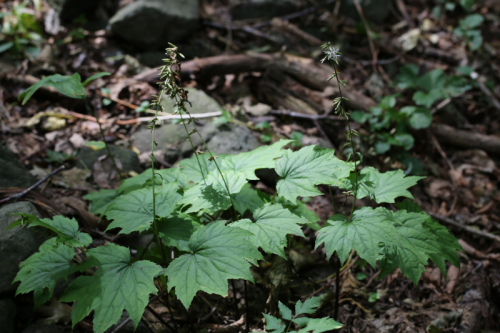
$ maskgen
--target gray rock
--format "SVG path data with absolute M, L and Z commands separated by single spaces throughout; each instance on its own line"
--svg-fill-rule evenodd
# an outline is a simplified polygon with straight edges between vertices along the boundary
M 9 215 L 15 213 L 24 213 L 40 217 L 40 216 L 34 205 L 28 202 L 17 202 L 5 206 L 0 209 L 0 294 L 5 293 L 14 292 L 17 287 L 17 283 L 14 285 L 11 284 L 19 269 L 19 263 L 21 262 L 37 251 L 40 245 L 47 239 L 39 233 L 35 233 L 35 229 L 29 229 L 16 227 L 6 231 L 4 230 L 20 216 Z
M 17 311 L 15 303 L 10 299 L 0 299 L 0 327 L 2 328 L 2 332 L 7 333 L 14 333 L 14 328 L 15 318 Z
M 114 33 L 134 45 L 145 48 L 154 49 L 168 47 L 168 42 L 178 42 L 195 32 L 198 27 L 199 13 L 199 5 L 198 0 L 139 0 L 129 4 L 121 9 L 113 16 L 109 22 Z
M 32 324 L 23 330 L 22 333 L 64 333 L 68 331 L 62 326 L 53 324 L 45 325 L 36 324 Z
M 121 163 L 122 167 L 122 171 L 126 173 L 132 171 L 134 171 L 138 173 L 142 172 L 140 165 L 139 159 L 136 153 L 131 150 L 126 148 L 113 145 L 109 145 L 110 150 L 115 159 L 118 159 Z M 95 151 L 88 147 L 82 147 L 78 152 L 77 156 L 80 161 L 76 166 L 83 168 L 85 166 L 90 169 L 92 169 L 95 162 L 102 156 L 107 155 L 107 149 L 104 148 L 99 150 Z
M 125 333 L 149 333 L 149 331 L 144 323 L 141 321 L 138 326 L 136 330 L 134 332 L 134 325 L 132 321 L 131 321 L 125 325 L 120 331 L 120 332 Z M 104 332 L 107 333 L 113 332 L 114 329 L 124 321 L 128 319 L 128 314 L 124 311 L 121 317 L 116 325 L 112 325 L 109 329 Z
M 221 154 L 236 154 L 249 151 L 259 147 L 259 143 L 252 133 L 247 127 L 231 124 L 226 124 L 219 127 L 221 131 L 212 137 L 207 145 L 212 153 Z
M 160 150 L 165 154 L 164 159 L 169 162 L 175 162 L 179 156 L 184 155 L 192 151 L 191 146 L 187 140 L 187 135 L 183 125 L 171 123 L 159 126 L 155 130 L 155 141 L 159 144 L 154 150 Z M 192 105 L 189 109 L 190 113 L 195 114 L 218 111 L 222 108 L 218 102 L 203 91 L 192 88 L 187 88 L 189 99 Z M 142 153 L 151 152 L 151 131 L 145 125 L 131 136 L 131 143 Z M 197 126 L 204 140 L 209 140 L 215 133 L 218 130 L 206 120 L 200 120 L 201 126 Z M 163 99 L 161 103 L 166 113 L 174 113 L 174 103 L 168 99 Z M 196 133 L 192 138 L 194 145 L 197 146 L 201 144 L 199 137 Z M 189 132 L 195 127 L 188 125 Z
M 12 153 L 9 149 L 2 145 L 0 145 L 0 188 L 19 187 L 23 188 L 28 187 L 36 182 L 36 178 L 33 177 L 23 166 L 18 160 L 14 153 Z
M 233 19 L 238 20 L 257 18 L 265 18 L 263 17 L 271 18 L 277 16 L 282 16 L 300 9 L 300 8 L 295 0 L 232 0 L 231 13 Z
M 363 12 L 366 18 L 370 21 L 377 23 L 382 23 L 388 16 L 392 7 L 392 1 L 369 0 L 359 0 L 361 7 L 362 5 Z M 353 0 L 341 0 L 341 4 L 340 9 L 341 14 L 348 16 L 356 20 L 360 20 L 359 15 Z
M 197 89 L 193 88 L 187 88 L 186 90 L 188 93 L 188 99 L 192 105 L 190 108 L 188 105 L 188 111 L 194 114 L 207 113 L 212 112 L 221 111 L 222 107 L 215 99 L 209 96 L 202 90 Z M 175 112 L 174 106 L 174 102 L 167 98 L 163 98 L 161 104 L 164 108 L 164 112 L 171 113 Z

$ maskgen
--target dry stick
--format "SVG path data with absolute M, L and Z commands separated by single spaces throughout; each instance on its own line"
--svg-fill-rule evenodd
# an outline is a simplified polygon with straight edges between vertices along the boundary
M 129 317 L 113 330 L 111 333 L 116 333 L 131 321 L 131 318 Z M 149 302 L 148 301 L 148 305 L 150 304 L 165 294 L 169 290 L 165 289 L 162 291 L 157 295 L 151 298 Z
M 496 109 L 500 110 L 500 103 L 495 97 L 492 93 L 484 84 L 481 80 L 477 80 L 476 82 L 478 83 L 479 87 L 483 93 L 489 97 L 493 105 Z
M 165 327 L 166 327 L 170 329 L 175 332 L 177 332 L 177 328 L 172 327 L 169 323 L 167 323 L 148 303 L 147 308 Z M 173 321 L 173 315 L 171 312 L 170 314 Z
M 326 119 L 341 122 L 345 121 L 345 119 L 339 118 L 334 116 L 326 115 L 314 115 L 301 113 L 293 111 L 285 110 L 270 110 L 267 114 L 278 115 L 287 116 L 296 118 L 300 118 L 314 120 L 319 120 Z
M 428 134 L 430 137 L 435 147 L 441 155 L 448 165 L 448 167 L 451 169 L 449 170 L 455 171 L 455 169 L 453 165 L 449 159 L 439 143 L 435 137 L 430 130 L 431 129 L 427 129 Z M 451 178 L 453 185 L 454 188 L 458 187 L 457 186 L 456 182 L 453 176 Z
M 25 190 L 21 192 L 14 195 L 9 196 L 1 200 L 0 199 L 0 204 L 14 199 L 16 201 L 43 183 L 48 179 L 65 169 L 65 168 L 64 164 L 51 172 L 47 175 Z
M 323 286 L 321 287 L 310 295 L 308 298 L 312 297 L 316 295 L 334 282 L 337 278 L 337 276 L 336 276 L 333 278 Z M 344 275 L 348 270 L 349 269 L 355 264 L 358 259 L 358 257 L 356 257 L 349 265 L 345 267 L 339 275 L 340 276 Z
M 495 235 L 484 231 L 478 230 L 474 228 L 467 226 L 461 224 L 449 218 L 444 217 L 433 213 L 428 213 L 430 216 L 440 221 L 453 226 L 460 229 L 465 230 L 476 235 L 490 239 L 495 241 L 500 242 L 500 236 Z
M 372 65 L 374 73 L 375 72 L 377 72 L 376 66 L 377 60 L 377 54 L 371 35 L 371 30 L 365 16 L 362 8 L 359 2 L 359 0 L 354 0 L 354 3 L 357 10 L 360 16 L 364 26 L 367 33 L 369 44 L 373 59 Z

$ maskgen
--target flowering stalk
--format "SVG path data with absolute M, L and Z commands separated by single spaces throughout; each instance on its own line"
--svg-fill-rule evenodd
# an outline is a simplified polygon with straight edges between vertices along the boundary
M 341 86 L 346 87 L 347 82 L 340 79 L 339 76 L 340 74 L 337 70 L 337 66 L 339 65 L 338 60 L 341 54 L 338 49 L 335 49 L 329 42 L 321 46 L 325 55 L 325 56 L 321 61 L 322 63 L 329 60 L 333 63 L 334 73 L 326 80 L 329 81 L 335 78 L 337 82 L 339 93 L 339 97 L 335 98 L 333 102 L 334 112 L 340 117 L 344 117 L 346 120 L 348 128 L 346 142 L 343 147 L 351 145 L 353 155 L 359 155 L 356 152 L 355 146 L 352 140 L 353 136 L 359 136 L 357 131 L 351 129 L 349 118 L 350 113 L 346 111 L 344 101 L 350 100 L 342 96 Z M 352 190 L 354 198 L 349 219 L 351 222 L 357 198 L 358 178 L 356 156 L 354 156 L 354 163 L 355 185 L 353 191 Z M 348 161 L 351 156 L 351 152 L 348 157 Z

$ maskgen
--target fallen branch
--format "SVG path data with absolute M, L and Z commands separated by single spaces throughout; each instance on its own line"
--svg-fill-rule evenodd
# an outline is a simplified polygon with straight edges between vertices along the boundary
M 115 122 L 116 124 L 121 125 L 130 125 L 139 123 L 143 123 L 152 121 L 155 117 L 138 117 L 140 118 L 136 118 L 127 120 L 120 120 Z M 217 117 L 222 115 L 222 111 L 217 111 L 213 112 L 204 113 L 196 114 L 190 114 L 191 118 L 196 119 L 208 118 Z M 183 119 L 187 118 L 185 116 L 181 119 L 181 115 L 165 115 L 156 117 L 156 118 L 161 121 L 166 120 Z
M 65 168 L 64 164 L 51 172 L 47 175 L 25 190 L 21 192 L 7 197 L 1 200 L 0 199 L 0 204 L 13 200 L 17 201 L 18 200 L 25 195 L 43 183 L 48 179 L 65 169 Z
M 491 152 L 500 153 L 500 137 L 493 136 L 475 133 L 469 131 L 459 130 L 450 126 L 442 124 L 433 124 L 431 127 L 433 133 L 439 141 L 463 147 L 480 149 Z
M 262 72 L 270 68 L 276 69 L 292 77 L 308 88 L 319 91 L 323 91 L 328 86 L 336 86 L 333 81 L 327 81 L 332 72 L 332 68 L 328 65 L 319 63 L 312 59 L 294 56 L 289 54 L 254 54 L 224 55 L 197 59 L 185 62 L 182 67 L 181 76 L 185 79 L 205 80 L 210 77 L 218 75 L 235 74 L 247 72 Z M 349 105 L 354 109 L 363 110 L 367 111 L 372 107 L 376 106 L 376 102 L 372 99 L 355 90 L 347 89 L 343 89 L 344 96 L 350 100 Z M 159 80 L 158 73 L 158 69 L 152 69 L 135 76 L 134 79 L 151 83 L 155 83 Z
M 294 118 L 300 118 L 314 120 L 319 120 L 326 119 L 341 122 L 345 121 L 345 119 L 334 116 L 328 115 L 314 115 L 301 113 L 287 110 L 271 110 L 267 113 L 270 114 L 275 115 L 286 116 Z
M 464 225 L 461 224 L 453 220 L 436 214 L 430 213 L 429 214 L 430 216 L 442 222 L 455 227 L 459 229 L 465 230 L 473 234 L 486 238 L 499 242 L 500 242 L 500 236 L 499 236 L 483 231 Z

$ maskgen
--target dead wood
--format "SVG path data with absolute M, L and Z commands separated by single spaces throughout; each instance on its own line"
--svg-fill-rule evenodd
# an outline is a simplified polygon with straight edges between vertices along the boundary
M 270 68 L 265 73 L 262 79 L 259 83 L 259 99 L 264 100 L 280 109 L 285 109 L 301 113 L 312 115 L 317 115 L 323 111 L 323 108 L 321 104 L 322 98 L 321 94 L 318 92 L 305 87 L 288 75 L 276 69 Z
M 457 146 L 469 148 L 478 148 L 489 152 L 500 153 L 500 137 L 493 136 L 475 133 L 469 131 L 459 130 L 450 126 L 442 124 L 433 124 L 431 128 L 433 133 L 439 141 Z
M 294 56 L 287 54 L 250 54 L 248 55 L 224 55 L 197 59 L 185 62 L 182 67 L 181 76 L 185 79 L 205 79 L 209 77 L 217 75 L 236 74 L 246 72 L 262 72 L 271 67 L 279 70 L 289 75 L 307 87 L 318 91 L 322 91 L 328 86 L 336 86 L 336 82 L 331 81 L 327 81 L 334 70 L 327 65 L 319 63 L 312 59 Z M 354 109 L 367 110 L 372 107 L 376 106 L 376 102 L 372 99 L 355 90 L 348 88 L 343 88 L 342 90 L 345 97 L 350 100 L 349 105 Z M 133 77 L 138 80 L 154 83 L 159 80 L 158 73 L 158 69 L 152 69 Z

